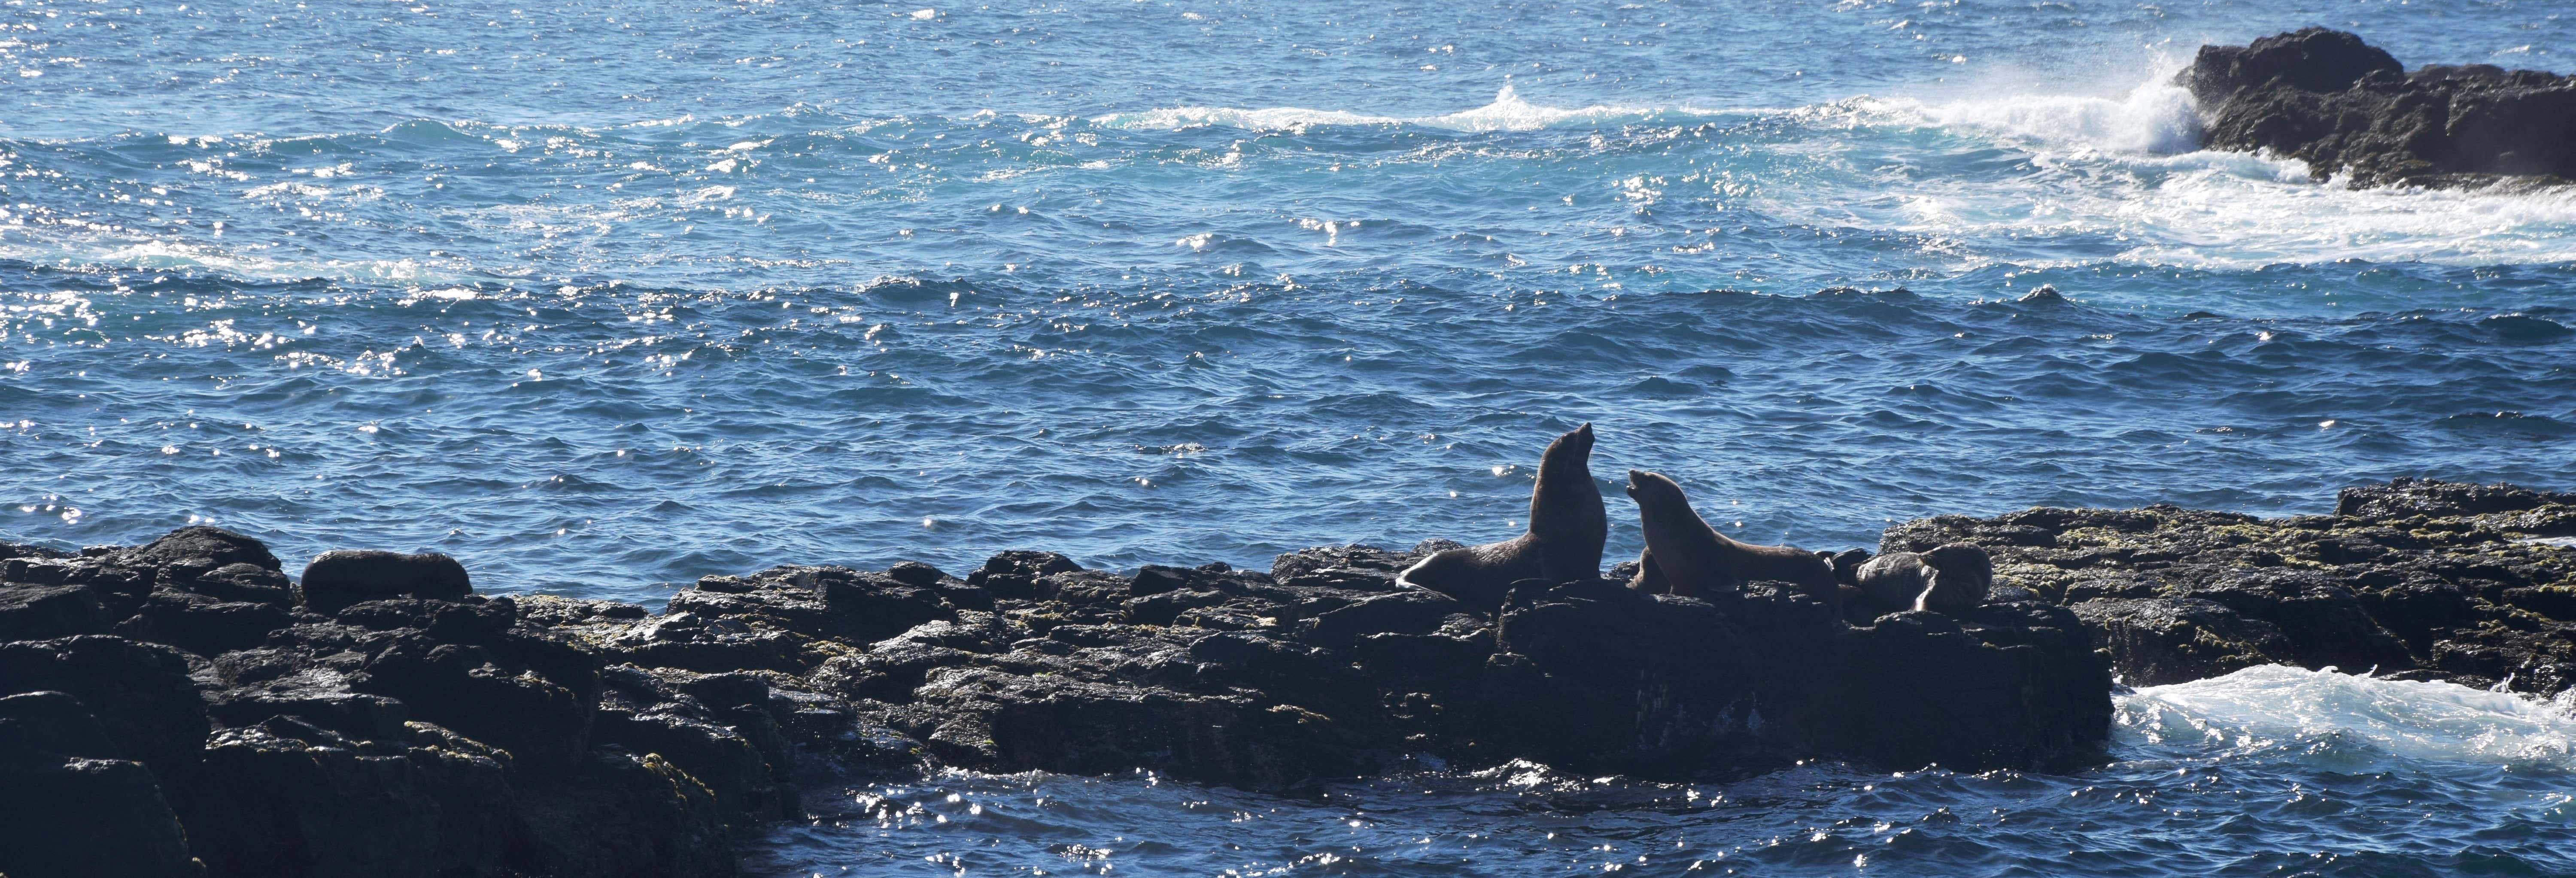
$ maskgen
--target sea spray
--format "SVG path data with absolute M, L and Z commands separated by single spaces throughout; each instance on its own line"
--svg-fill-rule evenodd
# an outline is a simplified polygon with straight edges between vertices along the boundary
M 2566 706 L 2511 693 L 2475 689 L 2450 683 L 2385 679 L 2366 674 L 2270 665 L 2247 668 L 2218 678 L 2141 689 L 2118 698 L 2118 728 L 2123 739 L 2152 744 L 2200 744 L 2247 755 L 2324 747 L 2359 747 L 2382 754 L 2421 760 L 2486 762 L 2563 772 L 2576 771 L 2576 718 L 2567 714 Z

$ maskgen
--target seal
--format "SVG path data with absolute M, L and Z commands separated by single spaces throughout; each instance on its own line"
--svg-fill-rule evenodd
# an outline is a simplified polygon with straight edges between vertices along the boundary
M 1984 602 L 1992 588 L 1993 566 L 1989 553 L 1974 543 L 1954 542 L 1938 546 L 1927 552 L 1894 552 L 1871 559 L 1857 568 L 1856 585 L 1876 614 L 1916 610 L 1931 610 L 1953 615 L 1970 610 Z
M 1560 582 L 1597 578 L 1608 526 L 1604 503 L 1587 464 L 1596 434 L 1587 422 L 1552 441 L 1543 454 L 1531 500 L 1527 532 L 1507 541 L 1437 552 L 1399 574 L 1399 582 L 1438 591 L 1475 606 L 1498 606 L 1513 582 L 1531 578 Z
M 1655 593 L 1696 596 L 1758 580 L 1787 581 L 1828 606 L 1839 608 L 1841 600 L 1835 575 L 1824 555 L 1786 546 L 1763 546 L 1739 542 L 1716 532 L 1690 506 L 1682 489 L 1668 477 L 1649 471 L 1631 470 L 1626 491 L 1637 503 L 1646 545 L 1630 588 Z

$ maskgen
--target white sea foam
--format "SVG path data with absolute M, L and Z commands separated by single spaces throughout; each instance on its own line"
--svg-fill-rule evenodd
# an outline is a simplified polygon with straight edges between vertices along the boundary
M 297 281 L 317 278 L 350 283 L 410 285 L 471 283 L 477 279 L 472 274 L 457 272 L 439 264 L 411 259 L 276 259 L 230 250 L 216 245 L 163 240 L 98 240 L 75 237 L 56 241 L 0 239 L 0 258 L 43 265 L 82 269 L 210 270 L 235 278 L 251 280 Z
M 1902 113 L 1905 105 L 1925 119 L 1941 126 L 1982 128 L 2024 138 L 2072 146 L 2078 150 L 2120 153 L 2171 154 L 2197 151 L 2203 125 L 2189 92 L 2155 77 L 2117 98 L 2041 93 L 1928 105 L 1910 101 L 1890 103 L 1891 111 Z
M 1865 98 L 1828 105 L 1852 116 L 1854 126 L 1898 134 L 1911 128 L 1989 143 L 2024 154 L 2031 171 L 2004 180 L 1982 173 L 1923 173 L 1940 156 L 1890 155 L 1885 163 L 1901 171 L 1853 167 L 1851 184 L 1865 191 L 1903 193 L 1896 199 L 1817 199 L 1812 191 L 1787 191 L 1763 208 L 1789 218 L 1921 234 L 1967 255 L 1966 263 L 2006 261 L 2039 267 L 2109 260 L 2134 264 L 2219 269 L 2350 260 L 2452 264 L 2543 264 L 2576 261 L 2576 190 L 2496 190 L 2350 189 L 2340 180 L 2316 182 L 2303 162 L 2269 156 L 2196 150 L 2201 122 L 2188 93 L 2169 84 L 2172 71 L 2158 71 L 2116 98 L 2007 93 L 1944 102 Z M 2118 248 L 2101 254 L 1998 252 L 1992 242 L 2038 240 L 2054 245 L 2089 238 Z
M 1466 132 L 1527 131 L 1568 124 L 1598 124 L 1637 120 L 1665 113 L 1712 115 L 1722 112 L 1679 107 L 1665 108 L 1595 105 L 1578 108 L 1560 108 L 1533 104 L 1519 97 L 1514 87 L 1506 83 L 1490 104 L 1446 114 L 1408 117 L 1292 107 L 1251 109 L 1204 107 L 1163 108 L 1134 113 L 1104 115 L 1090 120 L 1094 125 L 1111 128 L 1166 130 L 1213 126 L 1260 130 L 1295 130 L 1323 126 L 1416 126 Z
M 2485 762 L 2576 769 L 2576 695 L 2545 703 L 2509 693 L 2480 690 L 2447 683 L 2396 681 L 2361 675 L 2278 666 L 2257 666 L 2216 678 L 2144 689 L 2117 699 L 2118 736 L 2145 743 L 2199 743 L 2243 751 L 2334 744 L 2359 744 L 2384 753 L 2421 759 Z

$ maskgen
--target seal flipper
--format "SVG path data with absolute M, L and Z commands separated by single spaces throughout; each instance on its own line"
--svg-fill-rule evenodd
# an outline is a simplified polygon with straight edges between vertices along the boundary
M 1650 594 L 1664 594 L 1670 592 L 1670 584 L 1662 570 L 1656 563 L 1650 548 L 1649 549 L 1641 551 L 1636 572 L 1627 584 L 1630 589 Z
M 1911 610 L 1919 612 L 1928 609 L 1927 604 L 1933 600 L 1935 593 L 1941 589 L 1941 573 L 1936 566 L 1923 576 L 1925 586 L 1912 603 Z

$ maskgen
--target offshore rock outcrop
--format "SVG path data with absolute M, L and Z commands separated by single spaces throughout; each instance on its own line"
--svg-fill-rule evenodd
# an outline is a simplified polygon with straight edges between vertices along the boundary
M 2175 82 L 2193 92 L 2204 118 L 2204 148 L 2269 152 L 2303 160 L 2319 180 L 2342 173 L 2356 187 L 2387 185 L 2444 186 L 2479 185 L 2505 178 L 2531 178 L 2540 183 L 2562 184 L 2576 178 L 2576 77 L 2486 65 L 2428 65 L 2409 72 L 2392 56 L 2349 33 L 2314 27 L 2255 40 L 2245 46 L 2204 46 Z
M 732 874 L 734 834 L 799 813 L 798 785 L 855 771 L 961 768 L 1106 772 L 1143 768 L 1185 779 L 1266 789 L 1370 772 L 1535 759 L 1569 770 L 1666 776 L 1757 770 L 1812 756 L 1908 767 L 2028 765 L 2086 754 L 2108 735 L 2110 672 L 2073 611 L 2034 602 L 1992 605 L 1962 616 L 1898 613 L 1855 627 L 1786 585 L 1760 583 L 1706 600 L 1638 594 L 1608 580 L 1517 582 L 1498 606 L 1476 606 L 1394 581 L 1396 573 L 1447 542 L 1403 552 L 1344 546 L 1281 555 L 1270 572 L 1149 566 L 1129 576 L 1082 568 L 1060 554 L 1006 551 L 962 579 L 914 562 L 880 572 L 800 565 L 700 580 L 655 614 L 631 603 L 477 595 L 445 557 L 329 552 L 293 582 L 258 541 L 213 527 L 187 527 L 141 547 L 61 552 L 0 544 L 0 873 L 22 878 L 110 871 L 134 875 L 700 876 Z
M 1994 554 L 1998 592 L 2026 592 L 2076 613 L 2128 685 L 2158 685 L 2216 676 L 2258 664 L 2288 664 L 2411 679 L 2435 679 L 2547 696 L 2576 686 L 2576 501 L 2576 494 L 2400 478 L 2386 485 L 2344 489 L 2334 514 L 2269 518 L 2158 505 L 2139 509 L 2035 508 L 1988 518 L 1944 516 L 1902 523 L 1883 534 L 1881 551 L 1917 550 L 1955 540 L 1979 541 Z
M 2576 538 L 2576 495 L 2403 479 L 2341 492 L 2335 514 L 2270 519 L 2165 506 L 2121 510 L 2037 508 L 1986 518 L 1941 515 L 1888 528 L 1882 553 L 1975 541 L 1994 559 L 1991 603 L 1958 613 L 1837 614 L 1782 582 L 1691 598 L 1639 594 L 1609 580 L 1520 582 L 1490 608 L 1396 583 L 1394 574 L 1447 542 L 1400 552 L 1337 546 L 1281 555 L 1269 571 L 1148 566 L 1129 576 L 1088 569 L 1052 552 L 1004 552 L 962 579 L 914 562 L 879 572 L 803 565 L 703 579 L 656 614 L 632 603 L 478 595 L 443 556 L 327 555 L 298 583 L 258 541 L 210 527 L 183 528 L 145 546 L 64 553 L 0 543 L 0 874 L 585 876 L 733 874 L 735 835 L 800 812 L 799 787 L 871 770 L 1127 771 L 1263 789 L 1358 774 L 1531 759 L 1576 772 L 1670 776 L 1751 771 L 1815 756 L 1902 767 L 2034 765 L 2088 754 L 2108 733 L 2112 679 L 2153 686 L 2277 662 L 2549 694 L 2576 686 Z

